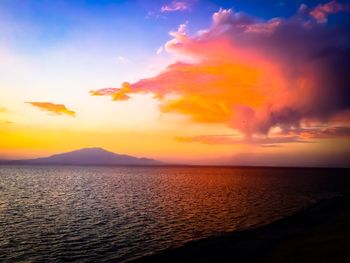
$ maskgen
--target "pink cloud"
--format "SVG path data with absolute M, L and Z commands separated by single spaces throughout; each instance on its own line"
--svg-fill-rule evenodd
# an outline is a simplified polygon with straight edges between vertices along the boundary
M 329 127 L 307 128 L 299 128 L 290 130 L 284 133 L 285 135 L 292 136 L 297 136 L 302 139 L 306 140 L 311 139 L 322 139 L 343 138 L 350 138 L 350 127 L 342 126 L 336 126 L 334 127 Z
M 175 0 L 170 3 L 170 4 L 162 6 L 160 10 L 163 13 L 171 12 L 180 11 L 188 10 L 189 8 L 189 4 L 184 1 L 177 1 Z
M 329 14 L 333 14 L 341 11 L 345 11 L 345 10 L 349 11 L 348 7 L 344 5 L 337 2 L 338 1 L 333 0 L 333 1 L 327 3 L 322 5 L 323 4 L 318 5 L 317 7 L 310 11 L 310 15 L 319 23 L 326 23 Z

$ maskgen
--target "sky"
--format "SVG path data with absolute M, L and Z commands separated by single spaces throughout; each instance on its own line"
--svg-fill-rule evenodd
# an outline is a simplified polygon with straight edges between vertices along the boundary
M 256 0 L 208 1 L 193 0 L 135 1 L 113 1 L 109 0 L 89 1 L 0 0 L 0 159 L 19 159 L 39 157 L 87 147 L 101 147 L 113 152 L 157 159 L 169 163 L 235 165 L 300 166 L 350 166 L 350 3 L 346 1 L 260 1 Z

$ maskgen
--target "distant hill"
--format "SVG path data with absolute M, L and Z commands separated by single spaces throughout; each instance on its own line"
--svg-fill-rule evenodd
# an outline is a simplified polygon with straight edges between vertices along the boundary
M 65 153 L 52 155 L 53 156 L 47 157 L 34 159 L 20 160 L 1 160 L 0 164 L 26 164 L 31 165 L 35 164 L 40 165 L 136 165 L 162 165 L 163 163 L 159 161 L 153 159 L 143 158 L 139 158 L 127 155 L 118 154 L 111 152 L 105 150 L 101 148 L 85 148 Z

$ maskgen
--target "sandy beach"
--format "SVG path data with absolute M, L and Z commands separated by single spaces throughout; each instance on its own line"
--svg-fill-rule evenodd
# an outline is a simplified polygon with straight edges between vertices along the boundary
M 141 258 L 133 262 L 249 262 L 350 262 L 350 194 L 329 199 L 323 200 L 288 217 L 255 229 L 230 233 L 223 236 L 210 238 L 202 240 L 190 242 L 182 247 L 175 249 L 170 249 L 161 253 Z

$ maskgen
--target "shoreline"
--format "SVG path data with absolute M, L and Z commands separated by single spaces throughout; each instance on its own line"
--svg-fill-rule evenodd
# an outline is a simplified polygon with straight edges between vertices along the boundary
M 350 262 L 350 192 L 343 195 L 319 201 L 286 217 L 265 225 L 252 229 L 232 232 L 221 235 L 199 240 L 191 241 L 178 248 L 170 248 L 159 253 L 143 257 L 130 261 L 136 263 L 161 262 L 273 262 Z

